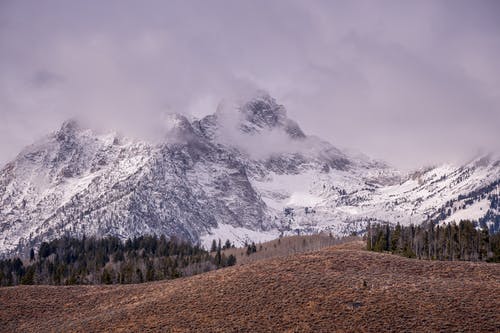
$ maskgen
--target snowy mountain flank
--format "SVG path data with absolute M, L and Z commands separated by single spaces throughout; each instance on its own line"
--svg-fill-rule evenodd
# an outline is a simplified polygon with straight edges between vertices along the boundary
M 445 165 L 424 169 L 406 176 L 382 162 L 347 153 L 316 137 L 306 135 L 297 123 L 288 118 L 284 107 L 267 94 L 261 93 L 247 101 L 234 105 L 221 105 L 216 112 L 201 119 L 192 120 L 176 113 L 163 118 L 162 140 L 154 143 L 128 138 L 116 133 L 100 133 L 84 127 L 75 121 L 68 121 L 57 131 L 26 148 L 0 171 L 0 254 L 19 253 L 52 238 L 68 235 L 81 237 L 85 235 L 114 235 L 125 239 L 143 234 L 173 235 L 207 245 L 215 238 L 228 239 L 238 244 L 275 238 L 282 234 L 328 232 L 338 235 L 362 232 L 368 223 L 376 221 L 407 224 L 428 221 L 446 222 L 472 219 L 495 230 L 500 226 L 498 204 L 500 173 L 500 159 L 492 155 L 483 156 L 461 166 Z

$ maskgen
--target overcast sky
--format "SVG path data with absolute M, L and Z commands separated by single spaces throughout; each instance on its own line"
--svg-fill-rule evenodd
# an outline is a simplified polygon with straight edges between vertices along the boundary
M 500 151 L 500 1 L 226 1 L 18 1 L 0 0 L 0 164 L 12 159 L 22 147 L 59 126 L 63 120 L 75 114 L 98 115 L 110 123 L 126 121 L 132 124 L 161 112 L 181 112 L 198 116 L 213 113 L 220 100 L 256 88 L 268 90 L 308 134 L 315 134 L 340 147 L 355 149 L 403 168 L 415 168 L 426 164 L 457 160 L 482 151 Z

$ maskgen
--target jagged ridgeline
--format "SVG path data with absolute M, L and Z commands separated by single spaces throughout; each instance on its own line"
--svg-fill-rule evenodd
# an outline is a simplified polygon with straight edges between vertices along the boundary
M 215 247 L 215 254 L 211 255 L 205 250 L 199 246 L 173 238 L 168 240 L 163 236 L 142 236 L 124 241 L 116 237 L 108 237 L 100 239 L 93 237 L 85 237 L 81 239 L 65 237 L 48 242 L 43 242 L 38 250 L 31 249 L 29 259 L 23 260 L 19 258 L 0 260 L 0 286 L 8 286 L 22 284 L 44 284 L 61 285 L 84 284 L 119 284 L 138 283 L 189 276 L 236 264 L 236 259 L 233 255 L 225 256 L 221 251 L 220 241 Z
M 469 221 L 461 221 L 457 223 L 449 223 L 445 225 L 430 223 L 417 226 L 402 226 L 398 224 L 394 226 L 377 224 L 369 226 L 367 236 L 367 249 L 379 252 L 385 251 L 411 258 L 434 260 L 455 260 L 500 262 L 500 232 L 493 233 L 485 226 L 479 228 L 477 223 Z
M 492 231 L 500 228 L 498 200 L 500 169 L 500 157 L 491 155 L 481 156 L 463 165 L 442 165 L 404 174 L 383 162 L 342 150 L 315 136 L 304 133 L 298 124 L 288 117 L 285 107 L 266 93 L 261 92 L 243 101 L 221 105 L 215 112 L 200 119 L 193 119 L 181 114 L 166 115 L 156 120 L 158 140 L 141 139 L 108 129 L 97 130 L 80 122 L 68 121 L 59 129 L 27 147 L 13 160 L 0 169 L 0 257 L 27 255 L 31 248 L 65 235 L 80 238 L 84 235 L 101 237 L 116 236 L 123 240 L 150 234 L 173 236 L 201 244 L 208 249 L 212 239 L 228 239 L 240 247 L 246 242 L 271 240 L 283 235 L 325 233 L 341 236 L 364 232 L 369 222 L 409 225 L 432 220 L 446 223 L 466 219 L 477 221 Z

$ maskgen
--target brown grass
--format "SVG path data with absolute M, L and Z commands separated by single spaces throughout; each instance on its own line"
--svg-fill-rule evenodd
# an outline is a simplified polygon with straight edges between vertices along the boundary
M 55 287 L 43 286 L 21 286 L 0 289 L 0 330 L 6 332 L 31 331 L 101 331 L 242 332 L 301 332 L 464 331 L 500 331 L 500 264 L 417 261 L 387 254 L 372 253 L 361 250 L 362 243 L 357 242 L 333 247 L 315 252 L 265 260 L 177 280 L 136 285 Z
M 346 243 L 352 243 L 357 240 L 361 240 L 361 238 L 353 236 L 351 237 L 338 238 L 332 237 L 325 233 L 321 233 L 312 235 L 288 236 L 262 243 L 256 243 L 257 252 L 247 255 L 246 252 L 247 248 L 231 248 L 222 251 L 226 256 L 233 255 L 237 258 L 237 265 L 246 264 L 266 259 L 289 256 L 293 254 L 304 253 L 321 250 L 323 248 Z M 215 251 L 210 254 L 215 255 Z

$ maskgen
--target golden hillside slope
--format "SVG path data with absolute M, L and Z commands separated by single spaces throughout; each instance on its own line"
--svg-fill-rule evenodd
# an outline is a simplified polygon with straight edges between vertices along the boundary
M 402 331 L 500 331 L 500 264 L 416 261 L 391 255 L 362 251 L 360 243 L 349 243 L 315 252 L 265 260 L 182 279 L 136 285 L 51 287 L 47 286 L 21 286 L 0 289 L 0 330 L 5 332 L 24 331 L 140 331 L 265 332 Z

